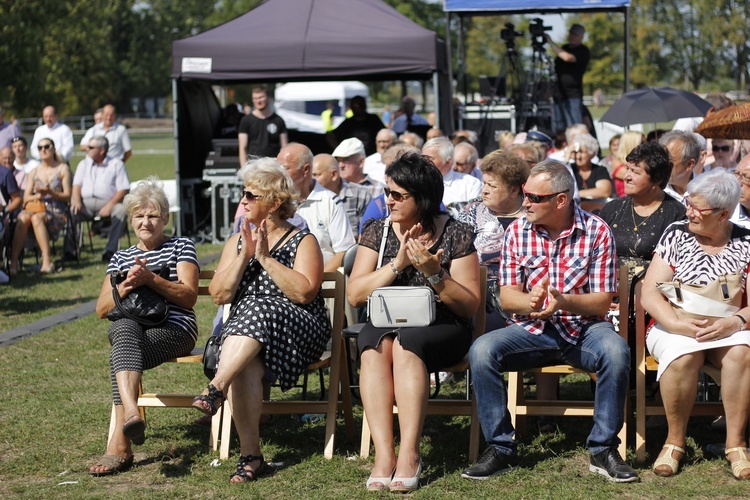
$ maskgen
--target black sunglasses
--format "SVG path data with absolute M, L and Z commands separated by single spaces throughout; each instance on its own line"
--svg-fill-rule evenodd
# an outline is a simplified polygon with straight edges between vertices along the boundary
M 413 195 L 407 193 L 403 193 L 396 191 L 394 191 L 386 187 L 384 190 L 384 194 L 386 198 L 391 197 L 393 201 L 400 202 Z
M 712 148 L 713 152 L 717 152 L 721 151 L 725 152 L 729 152 L 731 148 L 729 145 L 724 145 L 726 146 L 713 146 Z
M 48 150 L 52 148 L 52 145 L 50 144 L 45 144 L 43 145 L 38 145 L 38 150 L 40 151 L 44 150 Z
M 244 190 L 243 193 L 244 198 L 248 201 L 253 201 L 258 198 L 259 198 L 260 195 L 255 194 L 250 191 Z
M 523 193 L 526 199 L 527 199 L 532 203 L 540 203 L 548 200 L 560 194 L 568 192 L 568 190 L 557 192 L 556 193 L 546 194 L 542 195 L 524 192 Z

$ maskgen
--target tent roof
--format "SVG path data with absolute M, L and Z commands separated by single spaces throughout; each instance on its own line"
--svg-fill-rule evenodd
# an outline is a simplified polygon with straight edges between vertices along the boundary
M 605 10 L 622 10 L 630 6 L 631 0 L 444 0 L 444 11 L 470 14 L 513 13 L 548 13 L 571 12 Z
M 208 80 L 252 81 L 267 82 L 273 81 L 365 79 L 428 79 L 436 70 L 445 68 L 445 57 L 438 51 L 439 40 L 435 33 L 419 26 L 380 0 L 266 0 L 249 12 L 226 23 L 197 35 L 174 42 L 172 76 Z

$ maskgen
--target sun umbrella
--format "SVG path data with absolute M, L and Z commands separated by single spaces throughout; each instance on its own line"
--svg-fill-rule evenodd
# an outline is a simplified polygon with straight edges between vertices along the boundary
M 668 87 L 647 87 L 627 92 L 620 97 L 600 119 L 602 121 L 622 126 L 643 123 L 656 123 L 667 122 L 684 117 L 704 116 L 711 107 L 711 104 L 693 93 Z
M 697 127 L 695 131 L 707 138 L 718 139 L 750 139 L 750 103 L 739 105 L 733 105 L 719 111 L 708 114 L 703 122 Z

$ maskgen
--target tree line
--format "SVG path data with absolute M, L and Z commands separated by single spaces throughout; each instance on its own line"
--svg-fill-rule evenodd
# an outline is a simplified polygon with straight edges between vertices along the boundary
M 259 4 L 259 0 L 7 0 L 0 3 L 0 104 L 16 116 L 37 116 L 45 104 L 54 103 L 61 115 L 89 113 L 106 102 L 114 103 L 125 113 L 132 97 L 169 97 L 172 42 L 216 26 L 242 14 Z M 633 0 L 631 10 L 631 87 L 665 84 L 692 90 L 710 90 L 745 89 L 750 79 L 748 64 L 750 57 L 750 2 L 743 0 Z M 568 23 L 581 22 L 587 27 L 586 43 L 592 51 L 591 65 L 584 82 L 588 94 L 599 88 L 610 94 L 623 89 L 624 45 L 623 15 L 619 13 L 595 13 L 569 16 Z M 478 75 L 497 75 L 505 47 L 498 35 L 504 23 L 511 21 L 527 32 L 530 16 L 468 17 L 465 25 L 467 54 L 464 62 L 471 88 L 477 90 Z M 441 3 L 418 0 L 384 0 L 414 21 L 444 37 L 446 23 Z M 457 45 L 459 24 L 454 15 L 451 26 L 455 72 L 458 62 Z M 519 48 L 528 47 L 528 39 L 519 40 Z

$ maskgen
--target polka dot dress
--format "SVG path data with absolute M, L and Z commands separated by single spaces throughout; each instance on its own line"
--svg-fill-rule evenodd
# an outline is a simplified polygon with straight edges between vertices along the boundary
M 285 391 L 294 386 L 299 376 L 309 364 L 319 359 L 331 334 L 331 326 L 321 293 L 309 304 L 302 305 L 292 303 L 280 290 L 259 263 L 254 258 L 247 266 L 238 289 L 245 290 L 241 298 L 233 300 L 231 317 L 225 323 L 222 333 L 222 339 L 230 335 L 240 335 L 253 338 L 264 345 L 262 353 L 266 366 L 277 376 L 281 388 Z M 299 242 L 310 232 L 299 231 L 271 253 L 272 257 L 289 268 L 293 266 Z

